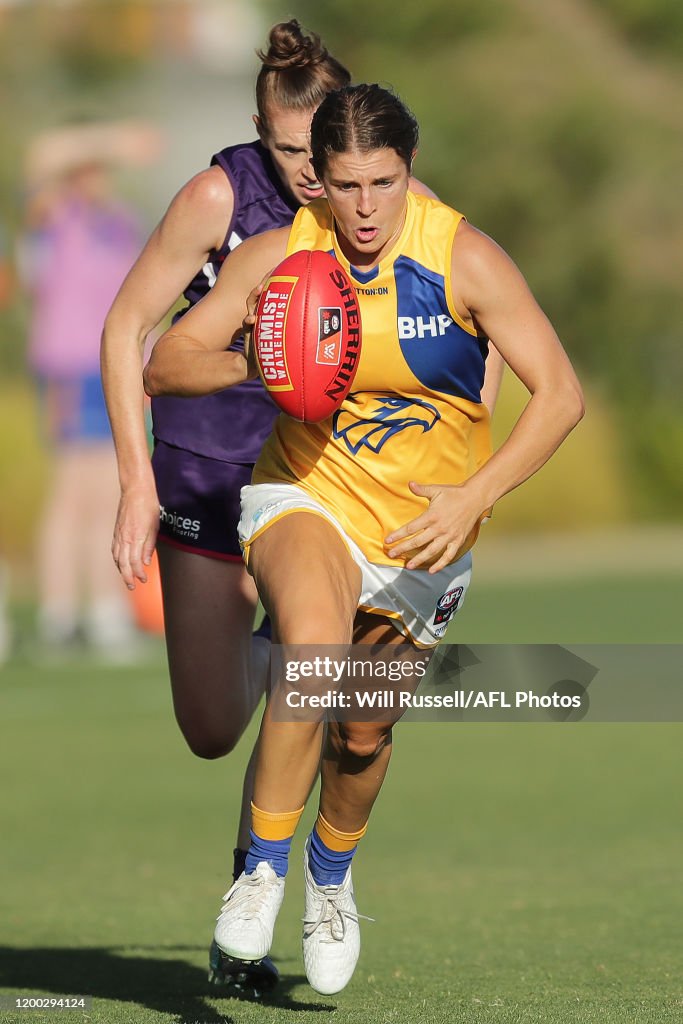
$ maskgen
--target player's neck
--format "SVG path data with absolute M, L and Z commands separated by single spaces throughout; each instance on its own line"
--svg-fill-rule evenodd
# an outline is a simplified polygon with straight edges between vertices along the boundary
M 343 254 L 352 266 L 367 272 L 373 269 L 392 251 L 403 231 L 407 215 L 407 205 L 396 227 L 389 238 L 374 252 L 359 249 L 348 239 L 344 236 L 335 221 L 335 235 L 337 243 Z

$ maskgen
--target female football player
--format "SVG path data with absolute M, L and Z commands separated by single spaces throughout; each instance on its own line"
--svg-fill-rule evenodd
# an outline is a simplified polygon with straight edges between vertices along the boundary
M 292 227 L 258 235 L 231 255 L 211 295 L 159 341 L 144 374 L 149 394 L 205 395 L 240 383 L 253 372 L 245 354 L 229 345 L 253 288 L 287 254 L 303 249 L 332 250 L 356 288 L 363 324 L 363 346 L 353 390 L 333 417 L 318 424 L 279 417 L 255 467 L 252 485 L 243 489 L 239 539 L 277 639 L 291 651 L 313 644 L 411 643 L 420 648 L 433 647 L 444 633 L 443 609 L 461 603 L 470 577 L 470 550 L 492 505 L 544 465 L 584 413 L 581 389 L 562 346 L 514 263 L 493 241 L 444 204 L 408 191 L 418 134 L 416 120 L 394 95 L 378 86 L 344 87 L 323 100 L 312 121 L 313 166 L 328 196 L 299 211 Z M 311 985 L 323 994 L 339 991 L 350 979 L 359 953 L 359 930 L 349 865 L 386 772 L 391 749 L 391 722 L 347 722 L 328 731 L 323 754 L 319 815 L 305 850 L 304 964 Z M 283 894 L 289 846 L 320 760 L 323 729 L 320 720 L 290 722 L 273 713 L 270 699 L 262 721 L 252 808 L 251 842 L 244 873 L 226 895 L 214 938 L 226 954 L 256 960 L 267 953 Z M 529 391 L 530 399 L 506 442 L 490 456 L 487 409 L 480 399 L 489 337 Z M 362 443 L 386 418 L 388 409 L 395 420 L 383 443 Z M 439 328 L 432 333 L 416 330 L 432 318 Z
M 251 638 L 257 599 L 254 584 L 244 569 L 237 536 L 240 488 L 250 481 L 253 465 L 278 411 L 259 382 L 250 379 L 228 392 L 193 399 L 159 398 L 152 401 L 155 449 L 149 466 L 141 384 L 142 352 L 147 334 L 175 302 L 182 289 L 189 309 L 210 289 L 227 254 L 252 235 L 291 223 L 298 207 L 322 195 L 322 187 L 310 162 L 309 126 L 314 109 L 328 91 L 348 83 L 350 75 L 313 34 L 305 34 L 294 20 L 273 26 L 256 85 L 258 141 L 229 147 L 214 156 L 211 164 L 181 189 L 129 274 L 106 320 L 102 348 L 103 380 L 117 452 L 121 494 L 112 547 L 115 562 L 129 588 L 146 581 L 146 569 L 157 541 L 164 604 L 165 628 L 175 712 L 182 732 L 194 753 L 205 758 L 217 758 L 233 750 L 263 692 L 268 661 L 268 622 Z M 233 868 L 235 878 L 242 872 L 248 844 L 253 764 L 246 774 Z M 503 365 L 499 358 L 487 371 L 488 402 L 493 405 Z M 251 973 L 262 987 L 275 977 L 267 964 Z M 425 191 L 414 179 L 411 188 Z

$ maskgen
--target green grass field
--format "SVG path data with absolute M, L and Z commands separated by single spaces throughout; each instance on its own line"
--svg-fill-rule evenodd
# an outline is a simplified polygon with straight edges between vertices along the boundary
M 252 734 L 228 761 L 200 762 L 186 750 L 173 720 L 164 663 L 159 651 L 136 669 L 105 668 L 85 660 L 47 669 L 19 660 L 2 669 L 1 824 L 0 992 L 16 994 L 91 994 L 94 1008 L 86 1014 L 1 1011 L 0 1020 L 231 1024 L 354 1022 L 376 1024 L 635 1022 L 680 1022 L 683 1017 L 681 922 L 683 915 L 683 842 L 680 797 L 683 725 L 405 723 L 397 729 L 395 759 L 354 869 L 360 911 L 377 919 L 363 926 L 363 953 L 353 982 L 337 997 L 319 997 L 306 985 L 300 957 L 301 847 L 314 813 L 311 805 L 296 839 L 286 897 L 273 948 L 284 979 L 277 994 L 261 1004 L 216 997 L 205 982 L 206 954 L 215 915 L 227 883 L 240 779 Z M 491 587 L 474 591 L 458 623 L 458 639 L 472 643 L 502 640 L 561 642 L 676 642 L 683 584 L 676 580 L 640 579 L 567 586 Z

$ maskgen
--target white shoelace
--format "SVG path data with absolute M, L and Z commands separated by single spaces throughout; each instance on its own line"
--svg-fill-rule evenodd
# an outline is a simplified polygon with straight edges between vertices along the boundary
M 347 919 L 357 923 L 361 919 L 374 922 L 372 918 L 347 909 L 338 904 L 339 896 L 338 886 L 319 887 L 317 894 L 322 898 L 320 911 L 315 921 L 303 919 L 305 939 L 311 937 L 320 926 L 329 924 L 329 938 L 325 938 L 321 941 L 332 941 L 343 942 L 346 933 Z
M 236 910 L 242 919 L 249 920 L 255 917 L 269 894 L 275 883 L 259 873 L 257 868 L 255 872 L 237 880 L 223 897 L 224 903 L 218 919 L 226 912 Z

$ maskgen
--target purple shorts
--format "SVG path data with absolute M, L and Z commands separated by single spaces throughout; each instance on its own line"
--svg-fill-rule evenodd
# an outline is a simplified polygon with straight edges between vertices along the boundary
M 152 461 L 160 505 L 160 523 L 159 540 L 186 551 L 218 559 L 242 562 L 242 556 L 236 528 L 240 517 L 240 489 L 251 482 L 252 466 L 225 462 L 202 456 L 156 441 Z

